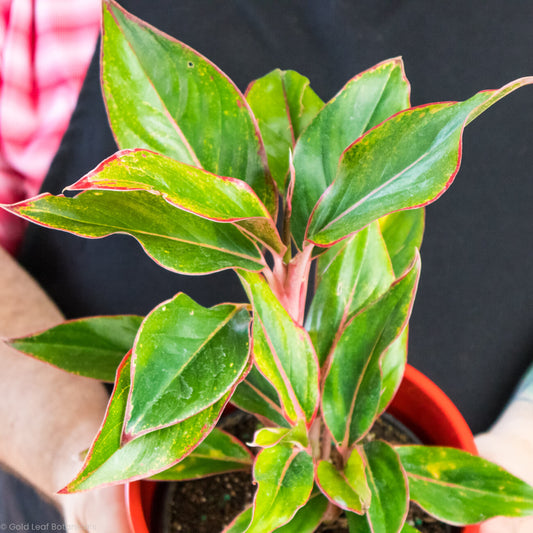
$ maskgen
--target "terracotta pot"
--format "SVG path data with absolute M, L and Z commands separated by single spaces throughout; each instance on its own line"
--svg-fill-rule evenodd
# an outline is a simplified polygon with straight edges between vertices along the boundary
M 409 365 L 407 365 L 403 381 L 388 411 L 400 421 L 412 430 L 424 443 L 455 447 L 476 454 L 477 451 L 472 433 L 461 414 L 444 392 L 427 377 Z M 155 486 L 153 482 L 142 481 L 130 483 L 125 486 L 127 502 L 130 515 L 130 520 L 134 533 L 149 533 L 149 528 L 151 507 Z M 463 527 L 462 533 L 479 533 L 479 525 Z

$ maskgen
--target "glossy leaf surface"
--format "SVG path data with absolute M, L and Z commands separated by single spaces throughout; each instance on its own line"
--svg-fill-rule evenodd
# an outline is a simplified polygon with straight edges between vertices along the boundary
M 248 272 L 239 272 L 254 307 L 253 338 L 254 357 L 256 366 L 275 388 L 278 392 L 285 416 L 294 424 L 300 417 L 310 424 L 318 408 L 318 362 L 314 348 L 307 332 L 295 322 L 283 307 L 261 275 Z
M 294 150 L 295 142 L 303 131 L 324 105 L 322 101 L 310 87 L 308 79 L 293 71 L 284 71 L 277 69 L 251 83 L 246 92 L 246 98 L 257 120 L 266 149 L 269 166 L 280 191 L 284 192 L 289 166 L 289 152 Z
M 285 248 L 281 241 L 269 212 L 259 199 L 251 187 L 241 180 L 229 177 L 221 177 L 148 150 L 123 150 L 106 159 L 96 168 L 67 189 L 72 190 L 120 190 L 124 191 L 143 190 L 162 196 L 165 200 L 176 207 L 214 221 L 238 223 L 246 219 L 246 226 L 256 237 L 269 245 L 276 251 L 282 253 Z
M 281 440 L 285 440 L 286 435 L 292 430 L 290 428 L 268 427 L 257 430 L 254 436 L 253 445 L 260 447 L 270 447 L 278 444 Z
M 450 448 L 419 446 L 401 446 L 396 449 L 408 476 L 411 498 L 432 515 L 444 521 L 454 524 L 471 524 L 486 520 L 494 516 L 524 516 L 533 514 L 533 488 L 499 467 L 481 458 L 460 450 Z
M 320 461 L 317 466 L 316 471 L 317 483 L 322 491 L 332 503 L 346 511 L 350 511 L 359 514 L 365 513 L 371 504 L 371 492 L 366 479 L 365 467 L 365 463 L 358 450 L 353 449 L 346 463 L 344 471 L 340 471 L 331 463 L 327 461 Z
M 120 149 L 146 148 L 222 176 L 231 176 L 247 182 L 256 192 L 271 213 L 275 212 L 276 201 L 273 183 L 266 167 L 266 157 L 255 120 L 244 97 L 230 79 L 214 65 L 194 50 L 127 13 L 114 2 L 105 0 L 103 17 L 104 23 L 102 69 L 102 84 L 110 122 Z
M 439 197 L 450 185 L 458 171 L 463 129 L 470 121 L 507 94 L 527 83 L 533 82 L 533 78 L 524 78 L 495 91 L 484 91 L 461 103 L 439 103 L 406 110 L 396 115 L 363 136 L 346 149 L 341 158 L 334 180 L 320 199 L 310 221 L 307 234 L 308 240 L 320 246 L 328 246 L 361 229 L 374 220 L 394 211 L 426 205 Z
M 394 212 L 378 220 L 380 228 L 388 250 L 396 277 L 400 277 L 413 261 L 417 250 L 421 248 L 425 224 L 425 209 L 420 208 Z
M 43 194 L 33 199 L 9 206 L 10 211 L 26 219 L 44 226 L 58 229 L 87 238 L 99 238 L 118 233 L 127 233 L 138 240 L 147 254 L 163 267 L 176 272 L 192 274 L 203 274 L 234 267 L 258 270 L 263 269 L 263 259 L 256 245 L 237 228 L 231 225 L 211 221 L 176 208 L 160 197 L 145 191 L 85 191 L 73 198 Z
M 253 444 L 254 446 L 269 447 L 282 443 L 293 446 L 300 447 L 303 449 L 309 448 L 309 441 L 306 427 L 304 421 L 300 420 L 293 428 L 267 427 L 261 428 L 255 432 Z
M 243 381 L 239 383 L 231 399 L 232 403 L 241 409 L 247 412 L 258 415 L 272 422 L 278 426 L 285 427 L 290 426 L 284 417 L 277 393 L 273 387 L 263 375 L 253 366 Z
M 328 501 L 322 494 L 317 491 L 316 493 L 311 495 L 308 502 L 304 506 L 300 508 L 291 520 L 283 526 L 275 530 L 278 533 L 313 533 L 321 522 L 323 516 L 327 508 Z
M 249 533 L 269 533 L 288 522 L 295 514 L 299 508 L 303 507 L 308 500 L 313 486 L 313 462 L 311 456 L 305 452 L 282 444 L 265 449 L 258 454 L 254 467 L 254 477 L 258 487 L 254 500 L 253 519 L 247 531 Z
M 37 359 L 51 364 L 71 373 L 109 382 L 114 382 L 117 369 L 125 355 L 130 351 L 143 318 L 138 316 L 126 315 L 124 316 L 110 316 L 94 317 L 68 321 L 41 333 L 9 341 L 10 346 Z
M 364 451 L 368 464 L 367 477 L 372 496 L 372 503 L 368 511 L 368 517 L 374 533 L 395 533 L 400 531 L 407 515 L 409 500 L 408 493 L 407 480 L 398 456 L 391 446 L 382 441 L 374 441 L 364 445 Z
M 228 399 L 229 394 L 202 412 L 176 425 L 146 434 L 125 444 L 121 440 L 130 382 L 130 358 L 129 354 L 124 360 L 118 372 L 114 390 L 101 428 L 86 457 L 83 467 L 74 480 L 69 483 L 60 493 L 66 493 L 89 489 L 102 485 L 116 484 L 124 481 L 148 477 L 169 468 L 191 452 L 207 435 L 216 423 Z
M 322 409 L 325 421 L 337 445 L 344 449 L 349 448 L 370 429 L 379 407 L 381 388 L 381 374 L 380 363 L 381 355 L 400 334 L 408 320 L 411 310 L 419 274 L 420 264 L 419 259 L 403 278 L 393 284 L 387 293 L 358 314 L 347 325 L 332 352 L 331 359 L 323 390 Z
M 317 350 L 320 364 L 323 364 L 334 342 L 336 334 L 356 312 L 384 294 L 394 280 L 394 275 L 386 246 L 376 222 L 352 237 L 330 249 L 319 258 L 317 268 L 317 288 L 306 321 L 306 327 Z
M 302 244 L 308 220 L 315 205 L 324 191 L 334 180 L 339 160 L 344 150 L 366 131 L 398 112 L 409 107 L 410 86 L 405 76 L 401 59 L 396 58 L 381 63 L 358 75 L 348 82 L 340 92 L 331 100 L 324 107 L 305 131 L 298 142 L 295 150 L 294 161 L 296 179 L 293 209 L 292 231 L 298 245 Z
M 408 326 L 406 326 L 398 337 L 394 340 L 381 357 L 381 363 L 382 381 L 380 399 L 378 409 L 378 413 L 382 413 L 388 406 L 392 400 L 402 381 L 407 360 L 408 346 Z
M 174 424 L 198 413 L 219 400 L 236 384 L 248 363 L 249 355 L 249 333 L 250 315 L 243 305 L 221 305 L 210 308 L 204 308 L 182 292 L 173 298 L 158 305 L 144 320 L 134 345 L 132 361 L 132 383 L 129 400 L 129 408 L 125 431 L 130 436 Z
M 406 475 L 402 468 L 398 455 L 388 444 L 382 441 L 372 441 L 364 445 L 364 451 L 368 463 L 367 470 L 367 478 L 372 493 L 371 504 L 366 515 L 360 516 L 350 513 L 348 519 L 351 533 L 401 533 L 408 510 L 409 500 Z
M 151 479 L 179 481 L 200 478 L 221 473 L 242 470 L 251 469 L 252 457 L 249 449 L 232 436 L 216 427 L 191 453 L 176 465 L 152 477 Z

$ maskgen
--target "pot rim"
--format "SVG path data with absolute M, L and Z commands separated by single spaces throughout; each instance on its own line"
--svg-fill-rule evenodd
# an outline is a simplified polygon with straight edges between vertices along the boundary
M 424 374 L 410 365 L 406 364 L 403 380 L 390 406 L 388 411 L 425 440 L 436 442 L 431 438 L 420 424 L 420 412 L 417 410 L 416 419 L 411 420 L 402 415 L 410 399 L 415 398 L 416 402 L 420 404 L 425 408 L 431 403 L 430 414 L 425 418 L 432 417 L 434 427 L 439 433 L 454 432 L 443 439 L 438 437 L 439 444 L 453 446 L 476 455 L 478 454 L 473 434 L 464 418 L 456 406 L 440 387 Z M 125 495 L 130 525 L 134 533 L 150 533 L 148 525 L 150 521 L 150 508 L 157 482 L 142 480 L 125 484 Z M 479 533 L 481 527 L 477 524 L 463 527 L 460 533 Z M 413 428 L 413 424 L 418 427 Z

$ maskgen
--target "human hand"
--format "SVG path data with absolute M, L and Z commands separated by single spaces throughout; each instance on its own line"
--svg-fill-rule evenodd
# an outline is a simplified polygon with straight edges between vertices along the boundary
M 503 467 L 516 476 L 533 485 L 533 404 L 526 399 L 522 400 L 517 398 L 509 406 L 491 430 L 476 437 L 476 444 L 481 456 Z M 488 521 L 481 526 L 481 533 L 529 533 L 533 531 L 533 517 L 517 518 L 508 518 L 498 517 Z
M 530 517 L 522 518 L 508 518 L 498 517 L 488 521 L 481 525 L 480 533 L 531 533 L 533 530 L 533 521 Z
M 131 533 L 125 505 L 124 486 L 118 485 L 78 493 L 58 496 L 68 533 Z

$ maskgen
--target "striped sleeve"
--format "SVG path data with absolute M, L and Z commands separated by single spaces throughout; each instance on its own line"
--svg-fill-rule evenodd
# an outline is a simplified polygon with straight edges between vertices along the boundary
M 73 110 L 95 46 L 100 24 L 100 0 L 0 0 L 0 203 L 12 203 L 36 194 L 40 187 L 67 127 Z M 1 213 L 0 218 L 0 244 L 13 253 L 22 235 L 23 224 L 10 215 Z

